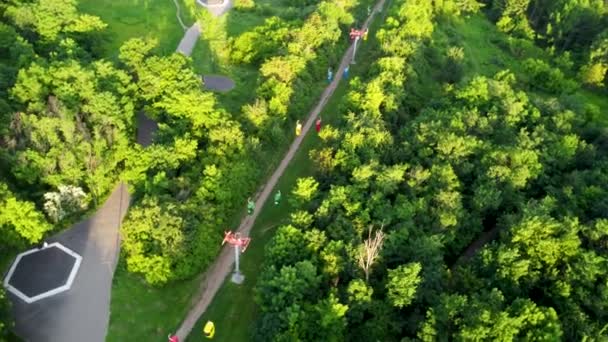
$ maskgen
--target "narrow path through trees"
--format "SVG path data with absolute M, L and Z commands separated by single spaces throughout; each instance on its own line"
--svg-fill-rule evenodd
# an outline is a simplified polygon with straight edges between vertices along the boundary
M 499 232 L 499 228 L 500 227 L 496 226 L 488 231 L 482 232 L 480 236 L 470 244 L 467 247 L 463 253 L 458 257 L 454 263 L 450 268 L 452 272 L 460 265 L 468 261 L 484 246 L 491 241 L 497 238 Z
M 237 231 L 247 237 L 256 219 L 278 181 L 293 158 L 309 130 L 335 90 L 342 77 L 345 67 L 350 64 L 354 47 L 352 43 L 344 54 L 334 79 L 322 94 L 320 100 L 310 113 L 301 133 L 294 141 L 269 180 L 262 187 L 256 196 L 255 205 L 255 210 L 252 215 L 243 218 Z M 231 270 L 234 260 L 233 252 L 229 245 L 222 249 L 219 256 L 203 276 L 197 302 L 189 312 L 176 333 L 181 342 L 185 340 L 200 317 L 205 311 Z M 362 30 L 366 29 L 375 16 L 384 5 L 385 0 L 379 0 L 370 15 L 363 24 Z

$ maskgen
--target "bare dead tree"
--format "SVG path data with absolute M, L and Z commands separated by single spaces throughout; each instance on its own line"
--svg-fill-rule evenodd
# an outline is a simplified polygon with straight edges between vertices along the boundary
M 364 240 L 358 251 L 358 265 L 361 267 L 365 274 L 366 284 L 368 281 L 371 268 L 376 260 L 383 245 L 385 235 L 382 230 L 383 226 L 375 232 L 375 235 L 372 239 L 372 229 L 370 228 L 368 232 L 369 234 L 367 240 Z

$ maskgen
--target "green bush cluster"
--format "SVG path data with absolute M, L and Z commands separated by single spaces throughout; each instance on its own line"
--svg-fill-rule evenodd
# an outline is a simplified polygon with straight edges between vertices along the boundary
M 0 183 L 10 185 L 2 190 L 3 216 L 2 225 L 13 244 L 19 239 L 10 237 L 15 233 L 23 238 L 18 245 L 38 242 L 51 228 L 42 212 L 44 193 L 50 193 L 64 186 L 82 188 L 96 205 L 114 185 L 121 170 L 118 166 L 123 163 L 132 130 L 133 106 L 128 74 L 104 60 L 93 61 L 87 51 L 78 45 L 77 40 L 94 39 L 95 33 L 105 27 L 98 17 L 82 15 L 77 11 L 74 2 L 57 3 L 53 9 L 40 1 L 24 3 L 17 1 L 1 6 L 0 40 L 7 43 L 0 48 L 0 110 L 2 118 L 0 122 Z M 65 223 L 63 218 L 58 224 Z
M 75 217 L 70 214 L 70 208 L 57 206 L 65 199 L 52 193 L 59 189 L 84 189 L 87 195 L 78 190 L 78 198 L 86 197 L 97 205 L 114 186 L 122 169 L 133 131 L 133 90 L 129 75 L 108 61 L 98 60 L 84 47 L 86 42 L 96 42 L 97 34 L 107 26 L 98 17 L 79 13 L 75 1 L 16 1 L 0 3 L 0 245 L 0 249 L 5 259 L 12 257 L 15 253 L 43 240 L 47 234 L 69 223 Z M 16 340 L 9 332 L 12 327 L 7 299 L 3 290 L 0 294 L 0 340 Z M 49 220 L 44 213 L 45 192 L 53 205 L 47 205 Z
M 252 9 L 255 8 L 255 4 L 254 0 L 235 0 L 234 3 L 234 8 L 241 11 L 247 11 Z
M 0 182 L 0 236 L 1 248 L 4 252 L 21 249 L 30 244 L 38 243 L 44 237 L 45 233 L 51 230 L 52 226 L 41 212 L 38 211 L 34 203 L 16 198 L 14 193 L 10 191 L 5 183 Z
M 330 152 L 314 151 L 310 154 L 326 172 L 322 183 L 311 178 L 301 179 L 293 193 L 293 205 L 301 209 L 292 215 L 292 225 L 280 228 L 266 250 L 267 262 L 256 288 L 256 301 L 263 312 L 256 326 L 255 339 L 260 341 L 297 340 L 321 340 L 336 341 L 352 339 L 363 340 L 378 339 L 385 340 L 387 322 L 379 323 L 385 316 L 370 320 L 366 326 L 349 325 L 351 307 L 360 310 L 374 306 L 372 299 L 363 293 L 374 292 L 369 285 L 356 279 L 357 267 L 355 257 L 360 236 L 378 210 L 386 215 L 390 211 L 383 199 L 383 195 L 395 191 L 408 166 L 400 165 L 385 167 L 377 163 L 362 165 L 364 160 L 380 158 L 393 141 L 380 115 L 383 110 L 395 110 L 404 94 L 403 83 L 407 60 L 424 39 L 428 39 L 432 30 L 432 4 L 425 1 L 410 1 L 392 10 L 388 24 L 376 34 L 387 56 L 378 60 L 376 68 L 380 74 L 365 85 L 354 80 L 355 88 L 347 95 L 346 106 L 358 115 L 345 115 L 343 129 L 337 131 L 330 127 L 324 132 Z M 395 293 L 403 293 L 399 283 L 416 284 L 416 280 L 409 281 L 417 272 L 398 269 L 390 288 Z M 414 17 L 427 19 L 420 24 L 425 29 L 412 32 L 403 29 L 398 23 L 409 22 L 414 25 Z M 378 192 L 371 194 L 365 193 L 371 178 L 380 180 L 371 187 Z M 345 301 L 342 285 L 348 285 L 349 299 Z M 363 320 L 364 311 L 357 311 L 358 316 Z M 345 170 L 353 170 L 352 175 L 344 175 Z M 346 185 L 351 178 L 356 184 Z M 366 208 L 367 201 L 374 204 Z M 373 334 L 385 330 L 380 336 Z M 406 301 L 394 300 L 399 304 Z
M 226 112 L 216 107 L 214 96 L 200 88 L 200 77 L 193 72 L 188 58 L 178 54 L 162 58 L 152 54 L 157 42 L 135 39 L 125 43 L 121 49 L 120 58 L 136 83 L 138 91 L 135 97 L 138 106 L 159 123 L 160 129 L 152 146 L 145 148 L 134 146 L 128 151 L 123 176 L 134 192 L 135 201 L 121 229 L 123 237 L 123 251 L 129 272 L 141 273 L 150 284 L 162 284 L 171 280 L 191 277 L 209 264 L 219 248 L 217 241 L 230 213 L 234 211 L 242 197 L 240 190 L 250 188 L 254 178 L 242 170 L 251 169 L 254 176 L 256 170 L 247 156 L 246 137 L 239 124 Z
M 547 63 L 538 59 L 526 59 L 523 64 L 525 70 L 529 78 L 529 83 L 532 88 L 535 88 L 552 93 L 558 94 L 565 93 L 570 93 L 574 91 L 579 87 L 578 83 L 574 80 L 567 79 L 566 77 L 560 69 L 552 67 Z
M 295 28 L 287 22 L 278 17 L 272 17 L 265 20 L 264 25 L 256 27 L 254 30 L 243 33 L 231 42 L 230 58 L 235 63 L 252 64 L 257 66 L 267 59 L 275 52 L 284 47 L 285 41 L 291 33 L 291 30 Z

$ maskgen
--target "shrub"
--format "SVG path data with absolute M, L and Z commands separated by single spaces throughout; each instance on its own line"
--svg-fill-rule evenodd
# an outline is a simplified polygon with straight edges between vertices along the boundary
M 33 203 L 19 200 L 10 192 L 5 184 L 0 183 L 0 242 L 6 246 L 21 248 L 27 243 L 35 243 L 41 240 L 46 232 L 50 231 L 52 227 L 46 220 L 43 214 L 37 211 Z
M 572 70 L 574 63 L 572 60 L 571 53 L 568 51 L 554 55 L 554 62 L 560 69 L 568 71 Z
M 319 184 L 313 177 L 307 177 L 305 178 L 300 178 L 297 180 L 297 184 L 295 188 L 292 192 L 292 196 L 289 201 L 295 207 L 299 207 L 311 201 L 317 193 L 318 188 Z
M 12 337 L 10 331 L 13 328 L 14 324 L 11 313 L 11 304 L 6 296 L 6 291 L 2 288 L 0 288 L 0 341 L 15 340 L 8 337 Z
M 83 190 L 79 187 L 68 185 L 60 185 L 58 188 L 59 192 L 49 192 L 44 195 L 45 200 L 44 207 L 45 210 L 50 219 L 54 222 L 58 222 L 74 214 L 86 209 L 88 204 L 87 197 Z
M 598 63 L 588 64 L 583 66 L 580 71 L 579 75 L 582 82 L 588 85 L 602 87 L 608 71 L 608 64 Z
M 561 70 L 552 67 L 543 61 L 538 59 L 527 59 L 524 63 L 524 68 L 529 77 L 529 84 L 533 87 L 538 88 L 553 93 L 562 93 L 564 92 L 569 93 L 575 90 L 578 86 L 576 81 L 570 80 L 565 77 Z
M 528 39 L 525 39 L 509 37 L 507 40 L 509 51 L 512 55 L 518 58 L 529 57 L 535 56 L 535 50 L 538 48 L 534 44 L 534 42 Z
M 463 74 L 463 69 L 464 51 L 462 47 L 450 47 L 447 51 L 447 56 L 444 63 L 441 73 L 441 77 L 442 81 L 446 82 L 451 84 L 456 83 L 462 78 Z
M 230 58 L 234 63 L 251 64 L 259 64 L 268 58 L 274 52 L 280 49 L 285 43 L 285 39 L 289 33 L 290 29 L 288 24 L 277 16 L 266 19 L 264 25 L 256 27 L 253 31 L 245 32 L 230 42 L 231 51 Z
M 184 236 L 183 231 L 183 219 L 177 214 L 175 205 L 169 204 L 160 205 L 158 198 L 145 198 L 138 206 L 131 208 L 129 215 L 121 227 L 123 241 L 122 245 L 126 258 L 127 267 L 130 272 L 140 273 L 144 275 L 147 282 L 151 284 L 161 284 L 173 279 L 173 264 L 183 249 Z

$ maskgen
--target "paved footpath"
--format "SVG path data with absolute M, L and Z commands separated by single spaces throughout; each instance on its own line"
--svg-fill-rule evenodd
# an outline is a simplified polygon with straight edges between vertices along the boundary
M 119 246 L 119 236 L 118 231 L 122 220 L 126 214 L 130 198 L 126 187 L 122 182 L 114 190 L 103 206 L 92 216 L 69 229 L 47 240 L 49 242 L 59 242 L 82 256 L 82 263 L 70 290 L 30 304 L 26 303 L 9 293 L 12 300 L 17 334 L 26 341 L 55 342 L 100 342 L 105 341 L 109 320 L 112 279 L 118 258 Z
M 352 43 L 343 56 L 340 66 L 336 73 L 335 78 L 325 90 L 316 106 L 310 113 L 300 136 L 296 137 L 286 154 L 273 174 L 257 195 L 255 210 L 251 216 L 247 216 L 243 218 L 237 231 L 244 236 L 248 236 L 253 224 L 278 181 L 291 161 L 301 144 L 304 137 L 310 129 L 321 111 L 335 90 L 342 77 L 344 69 L 351 62 L 354 45 Z M 205 311 L 227 276 L 232 270 L 232 266 L 234 262 L 234 256 L 232 247 L 226 245 L 221 251 L 217 259 L 209 268 L 203 278 L 198 296 L 199 300 L 189 312 L 176 333 L 181 341 L 185 341 L 187 337 L 200 317 Z M 385 0 L 380 0 L 374 7 L 374 9 L 365 22 L 362 29 L 366 29 L 375 15 L 383 7 Z
M 190 56 L 192 52 L 194 47 L 196 44 L 201 33 L 201 29 L 199 23 L 197 22 L 185 31 L 186 32 L 179 44 L 176 51 L 181 53 L 187 56 Z

